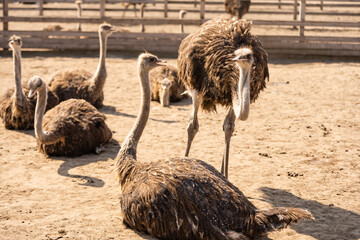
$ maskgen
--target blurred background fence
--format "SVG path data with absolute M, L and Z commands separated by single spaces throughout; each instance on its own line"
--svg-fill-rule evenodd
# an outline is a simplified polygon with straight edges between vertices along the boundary
M 108 50 L 134 51 L 146 50 L 156 52 L 176 52 L 182 39 L 204 22 L 217 16 L 225 14 L 224 2 L 216 0 L 136 0 L 129 1 L 121 0 L 85 0 L 76 3 L 72 0 L 23 0 L 19 1 L 9 0 L 2 0 L 1 13 L 1 34 L 0 47 L 6 49 L 9 36 L 16 34 L 23 37 L 23 49 L 69 49 L 84 50 L 99 49 L 97 29 L 99 23 L 108 22 L 118 27 L 119 31 L 110 36 L 108 43 Z M 272 54 L 291 55 L 308 55 L 351 56 L 360 57 L 360 0 L 252 0 L 249 12 L 243 18 L 253 21 L 253 31 L 261 40 L 267 51 Z

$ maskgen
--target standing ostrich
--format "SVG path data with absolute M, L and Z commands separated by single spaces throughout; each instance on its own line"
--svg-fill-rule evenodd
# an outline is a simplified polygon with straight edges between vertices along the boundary
M 169 106 L 169 102 L 176 102 L 182 100 L 185 96 L 184 94 L 185 88 L 178 80 L 176 68 L 171 66 L 163 66 L 158 68 L 157 68 L 150 72 L 151 90 L 151 99 L 155 101 L 160 101 L 161 106 L 165 107 Z
M 21 79 L 21 51 L 22 41 L 21 37 L 13 35 L 9 40 L 9 45 L 13 52 L 14 75 L 15 77 L 15 88 L 8 89 L 6 93 L 0 98 L 0 116 L 6 129 L 16 129 L 20 130 L 31 129 L 34 127 L 34 113 L 35 109 L 36 99 L 28 100 L 25 94 L 27 94 L 29 90 L 28 89 L 27 84 L 22 84 Z M 58 104 L 58 98 L 53 95 L 50 91 L 48 94 L 48 106 L 47 110 L 53 107 Z
M 55 93 L 58 97 L 60 102 L 67 100 L 71 98 L 82 99 L 86 100 L 97 108 L 102 107 L 104 97 L 103 93 L 103 89 L 107 75 L 105 63 L 106 55 L 107 39 L 115 29 L 109 24 L 100 24 L 99 29 L 100 52 L 99 63 L 96 71 L 93 75 L 85 70 L 74 69 L 57 72 L 48 83 L 49 90 Z
M 250 0 L 229 0 L 225 0 L 225 11 L 233 16 L 238 17 L 236 18 L 241 19 L 249 10 L 250 4 L 251 4 Z M 237 5 L 239 4 L 238 2 L 240 1 L 240 6 Z
M 37 140 L 37 144 L 39 151 L 49 155 L 74 157 L 94 151 L 99 154 L 103 149 L 102 144 L 109 142 L 112 136 L 112 132 L 105 123 L 105 116 L 97 111 L 94 106 L 82 99 L 70 99 L 61 103 L 49 111 L 44 115 L 47 93 L 47 86 L 39 76 L 34 76 L 28 81 L 29 89 L 29 99 L 37 93 L 37 100 L 35 112 L 35 133 Z M 43 128 L 44 121 L 44 130 Z
M 228 165 L 230 141 L 235 125 L 235 118 L 246 120 L 248 117 L 250 100 L 255 102 L 261 90 L 265 88 L 266 84 L 266 80 L 269 76 L 267 62 L 268 56 L 257 37 L 250 34 L 251 22 L 224 17 L 220 17 L 209 21 L 202 25 L 198 30 L 191 34 L 183 40 L 179 48 L 179 56 L 177 61 L 178 67 L 178 75 L 179 79 L 186 87 L 189 94 L 191 94 L 193 102 L 193 109 L 187 129 L 188 133 L 188 141 L 186 149 L 185 156 L 189 155 L 191 144 L 199 128 L 197 113 L 200 105 L 204 111 L 216 111 L 216 103 L 230 108 L 224 122 L 223 127 L 225 134 L 225 149 L 222 163 L 221 172 L 228 178 Z
M 155 162 L 142 163 L 138 161 L 136 156 L 137 146 L 148 119 L 150 108 L 150 94 L 149 71 L 163 62 L 153 55 L 145 53 L 139 56 L 138 61 L 139 78 L 141 86 L 141 101 L 140 110 L 135 123 L 123 144 L 116 158 L 116 171 L 122 194 L 120 202 L 124 223 L 128 226 L 139 231 L 147 233 L 160 239 L 180 239 L 184 240 L 197 239 L 215 239 L 219 240 L 240 239 L 247 239 L 262 235 L 267 232 L 282 229 L 291 223 L 303 219 L 314 219 L 310 212 L 296 208 L 276 208 L 265 210 L 257 209 L 243 194 L 237 187 L 232 184 L 219 172 L 215 168 L 203 161 L 184 157 L 177 157 Z

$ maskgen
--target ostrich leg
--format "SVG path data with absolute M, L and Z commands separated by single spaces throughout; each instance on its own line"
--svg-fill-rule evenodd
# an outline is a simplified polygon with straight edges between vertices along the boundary
M 230 108 L 228 114 L 227 114 L 223 124 L 223 130 L 225 134 L 225 146 L 224 153 L 222 161 L 221 173 L 224 174 L 225 177 L 228 178 L 228 166 L 229 156 L 230 140 L 234 131 L 235 125 L 235 114 L 232 108 Z
M 185 155 L 185 157 L 188 157 L 191 145 L 192 142 L 199 128 L 198 119 L 197 115 L 200 103 L 200 100 L 195 91 L 194 91 L 192 95 L 193 107 L 192 112 L 187 129 L 188 135 L 188 140 Z

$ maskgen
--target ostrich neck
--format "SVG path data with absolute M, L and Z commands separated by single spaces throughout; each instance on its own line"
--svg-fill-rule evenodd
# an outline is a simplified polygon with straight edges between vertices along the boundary
M 40 142 L 44 144 L 48 144 L 55 143 L 59 138 L 52 134 L 49 134 L 43 131 L 43 118 L 46 106 L 47 98 L 47 91 L 46 86 L 47 85 L 43 84 L 38 91 L 37 96 L 37 101 L 35 111 L 35 134 L 37 138 Z
M 20 49 L 18 49 L 13 51 L 14 70 L 15 82 L 15 104 L 19 106 L 23 106 L 23 102 L 25 99 L 24 92 L 23 94 L 21 83 L 21 53 Z
M 170 99 L 170 88 L 166 89 L 162 89 L 161 92 L 161 99 L 160 97 L 161 106 L 165 107 L 169 105 Z
M 105 63 L 106 56 L 107 40 L 107 36 L 99 32 L 99 33 L 100 53 L 98 66 L 96 71 L 92 79 L 92 88 L 93 86 L 95 92 L 101 92 L 102 89 L 106 79 L 107 75 Z
M 148 120 L 150 109 L 150 101 L 151 97 L 150 92 L 149 71 L 144 69 L 142 66 L 139 66 L 140 70 L 139 75 L 141 86 L 141 98 L 140 109 L 136 121 L 126 139 L 122 145 L 120 155 L 125 156 L 130 156 L 136 160 L 136 155 L 137 145 Z
M 236 118 L 238 118 L 242 120 L 246 120 L 247 119 L 249 114 L 250 98 L 250 67 L 239 66 L 239 79 L 238 88 L 236 92 L 236 96 L 233 96 L 233 107 L 235 114 Z

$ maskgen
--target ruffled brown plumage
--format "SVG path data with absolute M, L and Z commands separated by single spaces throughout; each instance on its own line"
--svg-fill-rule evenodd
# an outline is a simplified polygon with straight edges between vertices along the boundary
M 65 101 L 72 98 L 79 99 L 83 99 L 90 103 L 97 108 L 101 108 L 103 104 L 104 96 L 103 91 L 94 91 L 94 87 L 91 82 L 92 74 L 84 70 L 71 69 L 69 70 L 61 71 L 53 75 L 51 79 L 48 84 L 48 89 L 56 94 L 60 101 Z
M 266 86 L 266 81 L 269 77 L 267 62 L 268 62 L 268 56 L 259 39 L 250 33 L 252 23 L 248 21 L 225 17 L 218 17 L 205 23 L 196 31 L 186 37 L 182 42 L 179 48 L 178 58 L 177 62 L 179 79 L 189 90 L 193 89 L 198 92 L 202 100 L 202 109 L 209 111 L 216 110 L 216 103 L 228 107 L 232 106 L 232 94 L 236 89 L 239 77 L 239 70 L 232 59 L 234 56 L 234 51 L 241 47 L 247 47 L 253 51 L 254 61 L 251 71 L 250 90 L 251 101 L 253 102 L 257 99 L 259 94 Z
M 130 227 L 157 237 L 161 239 L 212 239 L 216 240 L 229 239 L 246 239 L 260 236 L 270 231 L 278 230 L 287 226 L 292 222 L 296 222 L 301 219 L 313 219 L 312 214 L 305 210 L 294 208 L 276 208 L 269 210 L 258 210 L 237 187 L 232 184 L 219 172 L 215 168 L 203 161 L 189 158 L 174 158 L 163 161 L 148 163 L 140 163 L 130 157 L 123 161 L 119 161 L 118 171 L 122 193 L 120 203 L 122 210 L 124 223 Z
M 79 156 L 86 153 L 94 152 L 96 147 L 101 145 L 110 141 L 112 137 L 112 133 L 105 122 L 106 117 L 103 113 L 98 112 L 96 108 L 84 100 L 80 99 L 71 99 L 61 103 L 46 113 L 43 120 L 43 129 L 50 135 L 58 136 L 60 140 L 52 144 L 44 144 L 37 140 L 38 147 L 39 151 L 48 155 L 61 156 L 67 156 L 72 157 Z
M 0 116 L 5 127 L 7 129 L 25 130 L 34 128 L 34 113 L 35 109 L 36 101 L 32 100 L 31 101 L 25 98 L 21 107 L 17 106 L 14 100 L 14 88 L 12 88 L 7 90 L 5 94 L 0 98 Z M 23 87 L 23 91 L 26 95 L 27 91 Z
M 25 102 L 25 109 L 21 109 L 17 107 L 13 100 L 14 92 L 14 88 L 9 88 L 6 92 L 0 99 L 0 116 L 6 129 L 20 129 L 24 130 L 29 129 L 34 129 L 34 115 L 36 103 L 36 97 L 29 99 L 26 98 L 24 101 Z M 48 92 L 46 111 L 56 106 L 59 102 L 58 98 L 50 91 Z M 27 83 L 22 83 L 22 89 L 25 96 L 28 96 L 29 91 Z

